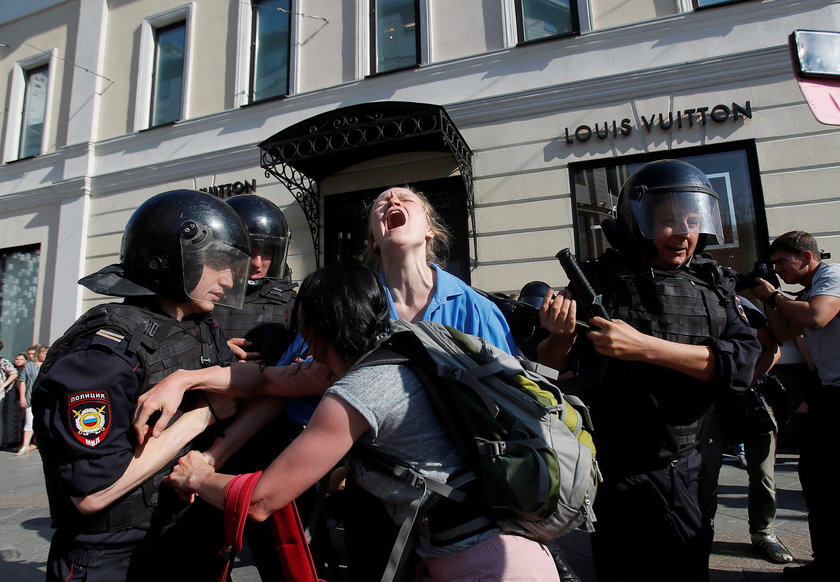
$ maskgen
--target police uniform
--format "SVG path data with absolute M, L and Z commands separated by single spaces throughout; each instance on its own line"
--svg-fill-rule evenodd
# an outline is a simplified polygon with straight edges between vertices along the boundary
M 133 410 L 139 396 L 176 369 L 195 369 L 232 361 L 233 355 L 209 315 L 190 316 L 179 321 L 156 309 L 148 298 L 132 298 L 121 304 L 115 303 L 97 306 L 82 316 L 50 350 L 33 393 L 36 432 L 41 451 L 54 531 L 47 569 L 47 579 L 128 580 L 162 576 L 161 567 L 165 567 L 167 576 L 181 571 L 187 579 L 202 579 L 196 568 L 203 565 L 209 567 L 218 546 L 201 547 L 202 531 L 194 529 L 183 531 L 194 508 L 179 500 L 172 489 L 160 485 L 169 465 L 106 510 L 87 516 L 77 510 L 69 497 L 90 495 L 116 482 L 125 471 L 138 446 L 132 428 Z M 192 550 L 206 552 L 198 561 Z M 195 542 L 195 548 L 188 547 L 187 541 Z
M 292 317 L 296 293 L 289 282 L 272 278 L 262 278 L 255 280 L 249 280 L 244 303 L 241 310 L 218 306 L 212 314 L 227 338 L 244 338 L 252 343 L 245 350 L 260 352 L 260 358 L 266 365 L 275 366 L 295 337 Z M 226 463 L 227 470 L 236 473 L 256 471 L 267 467 L 276 456 L 299 432 L 300 426 L 291 424 L 284 416 L 266 425 L 251 441 L 252 445 L 246 445 L 236 452 Z M 266 523 L 246 523 L 245 536 L 262 580 L 282 580 L 282 571 L 279 566 L 271 527 Z
M 267 365 L 274 366 L 278 361 L 294 338 L 293 328 L 291 319 L 296 295 L 291 284 L 282 280 L 263 278 L 249 281 L 244 303 L 241 310 L 218 305 L 212 314 L 227 338 L 244 338 L 252 344 L 245 350 L 260 352 L 262 361 Z
M 621 319 L 644 334 L 677 343 L 710 346 L 715 356 L 715 376 L 710 384 L 656 365 L 597 356 L 589 342 L 579 340 L 576 346 L 580 374 L 596 368 L 600 377 L 583 396 L 590 406 L 595 428 L 599 463 L 604 478 L 594 508 L 598 520 L 593 543 L 599 579 L 603 582 L 620 578 L 618 573 L 639 564 L 638 576 L 651 580 L 702 580 L 708 577 L 708 558 L 713 535 L 710 522 L 702 516 L 698 493 L 700 456 L 697 450 L 706 417 L 719 391 L 748 388 L 760 347 L 734 296 L 734 280 L 726 278 L 713 261 L 697 257 L 675 270 L 628 267 L 628 261 L 612 248 L 599 259 L 584 264 L 584 270 L 613 318 Z

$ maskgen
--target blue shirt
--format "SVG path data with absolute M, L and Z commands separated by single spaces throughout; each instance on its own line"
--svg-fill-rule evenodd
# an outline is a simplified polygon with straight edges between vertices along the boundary
M 435 286 L 432 298 L 421 319 L 446 324 L 465 333 L 482 337 L 495 346 L 509 353 L 518 355 L 518 351 L 508 325 L 502 313 L 492 302 L 478 294 L 464 282 L 433 264 L 429 263 L 436 273 Z M 319 397 L 308 399 L 287 399 L 287 414 L 291 420 L 306 425 Z M 301 356 L 308 350 L 299 333 L 298 337 L 278 364 L 291 363 L 296 355 Z M 383 274 L 380 275 L 389 304 L 390 318 L 398 319 L 393 299 Z
M 434 264 L 428 263 L 436 272 L 435 285 L 432 298 L 421 319 L 448 325 L 465 333 L 481 337 L 500 349 L 515 355 L 519 353 L 507 323 L 501 311 L 489 300 L 475 292 L 469 285 Z M 391 319 L 398 319 L 392 296 L 382 274 L 383 285 L 389 302 Z

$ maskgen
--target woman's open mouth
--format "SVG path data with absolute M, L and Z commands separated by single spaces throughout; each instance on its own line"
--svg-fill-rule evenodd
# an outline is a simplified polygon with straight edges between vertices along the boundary
M 405 225 L 407 218 L 404 212 L 398 209 L 393 209 L 388 212 L 386 218 L 386 225 L 389 230 Z

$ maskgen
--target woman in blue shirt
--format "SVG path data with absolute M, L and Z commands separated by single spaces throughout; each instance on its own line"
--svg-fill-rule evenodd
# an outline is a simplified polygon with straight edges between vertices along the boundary
M 498 347 L 514 354 L 518 352 L 509 328 L 500 310 L 491 302 L 477 293 L 468 285 L 442 269 L 450 238 L 438 214 L 422 193 L 406 187 L 392 187 L 380 194 L 374 202 L 369 215 L 368 251 L 381 270 L 392 318 L 410 321 L 427 320 L 449 325 L 463 332 L 482 337 Z

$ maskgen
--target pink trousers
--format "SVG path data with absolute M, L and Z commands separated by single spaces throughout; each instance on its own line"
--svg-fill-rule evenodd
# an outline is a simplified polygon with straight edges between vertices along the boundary
M 425 561 L 426 572 L 421 582 L 559 582 L 559 576 L 553 558 L 545 547 L 537 542 L 516 535 L 498 534 L 463 552 L 444 558 Z

